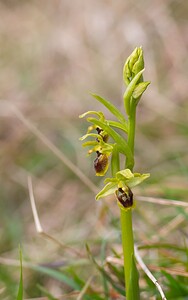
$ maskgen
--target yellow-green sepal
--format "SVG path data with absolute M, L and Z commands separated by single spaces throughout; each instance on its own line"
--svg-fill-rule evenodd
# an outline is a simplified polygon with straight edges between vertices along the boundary
M 126 184 L 130 188 L 134 187 L 138 185 L 149 177 L 151 175 L 148 173 L 144 174 L 136 173 L 132 173 L 131 170 L 127 169 L 125 169 L 116 173 L 116 177 L 118 181 L 118 182 L 122 182 Z
M 104 186 L 104 187 L 96 196 L 96 200 L 100 200 L 98 199 L 103 198 L 109 195 L 114 194 L 117 187 L 117 186 L 116 182 L 110 182 L 108 183 Z

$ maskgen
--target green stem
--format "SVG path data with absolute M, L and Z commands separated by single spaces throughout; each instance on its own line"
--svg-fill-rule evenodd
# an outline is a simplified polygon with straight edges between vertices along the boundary
M 132 218 L 132 210 L 130 207 L 130 209 L 126 211 L 122 209 L 120 209 L 121 213 L 121 225 L 122 237 L 122 241 L 124 260 L 124 269 L 125 279 L 126 299 L 128 300 L 132 299 L 131 282 L 131 278 L 132 264 L 134 256 L 134 241 L 133 237 Z M 132 104 L 131 111 L 131 115 L 129 116 L 128 123 L 128 145 L 130 148 L 134 158 L 134 144 L 135 136 L 136 114 L 136 106 Z M 127 158 L 126 164 L 126 168 L 128 168 L 132 171 L 133 171 L 134 163 L 130 163 L 128 159 Z
M 136 118 L 136 106 L 134 105 L 132 105 L 131 110 L 131 115 L 129 116 L 128 123 L 128 142 L 127 140 L 128 145 L 131 150 L 133 156 L 134 158 L 134 148 L 135 134 Z M 130 167 L 129 165 L 129 169 L 132 171 L 134 166 L 134 162 Z
M 126 295 L 126 299 L 128 300 L 131 298 L 129 297 L 130 285 L 131 272 L 132 264 L 132 258 L 134 254 L 134 243 L 133 239 L 132 220 L 132 210 L 130 209 L 126 211 L 122 209 L 120 209 L 121 215 L 121 223 L 122 237 L 122 241 L 124 260 L 124 271 L 125 281 Z

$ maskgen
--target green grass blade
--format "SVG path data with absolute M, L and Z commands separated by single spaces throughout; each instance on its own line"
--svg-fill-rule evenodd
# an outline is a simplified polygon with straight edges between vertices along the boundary
M 110 268 L 111 274 L 112 272 L 114 276 L 115 276 L 122 286 L 124 285 L 124 271 L 123 267 L 118 266 L 118 268 L 113 264 L 110 262 L 107 263 L 109 270 Z
M 98 270 L 102 275 L 106 277 L 106 279 L 111 285 L 114 289 L 122 295 L 123 295 L 124 297 L 125 293 L 124 289 L 117 284 L 114 280 L 115 279 L 112 279 L 105 269 L 98 264 L 92 255 L 92 254 L 88 246 L 89 245 L 86 245 L 86 249 L 88 253 L 89 257 Z
M 111 103 L 107 100 L 98 95 L 97 95 L 93 93 L 91 93 L 92 96 L 106 107 L 121 123 L 126 124 L 127 127 L 127 122 L 125 118 L 121 112 Z
M 50 300 L 59 300 L 52 295 L 52 294 L 47 291 L 47 289 L 42 286 L 38 284 L 37 285 L 38 288 L 42 293 L 43 294 Z
M 109 299 L 109 294 L 108 281 L 107 281 L 105 276 L 103 275 L 102 276 L 104 290 L 105 298 L 107 300 Z M 105 254 L 107 241 L 105 239 L 102 241 L 101 250 L 101 263 L 104 264 L 105 259 L 106 255 Z
M 31 268 L 37 271 L 47 275 L 62 282 L 63 282 L 73 289 L 76 290 L 80 290 L 82 287 L 78 283 L 68 276 L 60 271 L 56 270 L 41 266 L 34 266 Z
M 168 299 L 173 299 L 172 296 L 175 298 L 175 297 L 186 296 L 188 295 L 188 289 L 187 285 L 186 285 L 182 282 L 182 278 L 176 277 L 178 278 L 175 278 L 170 274 L 163 270 L 162 272 L 166 278 L 167 282 L 167 286 L 169 286 L 169 292 L 167 294 Z M 170 297 L 172 298 L 169 298 Z
M 184 253 L 186 250 L 186 248 L 172 244 L 164 243 L 152 243 L 154 244 L 146 245 L 141 245 L 137 248 L 140 250 L 145 249 L 168 249 L 177 251 L 181 253 L 182 252 Z
M 20 247 L 19 251 L 20 257 L 20 279 L 18 292 L 16 300 L 23 300 L 23 278 L 22 263 L 22 252 Z
M 100 300 L 104 300 L 104 297 L 102 297 L 97 293 L 99 292 L 95 292 L 95 291 L 90 285 L 89 287 L 85 293 L 82 299 L 85 300 L 90 300 L 92 296 L 94 298 L 92 299 Z M 75 281 L 79 283 L 82 288 L 81 287 L 80 291 L 84 289 L 84 288 L 87 283 L 88 282 L 85 282 L 81 277 L 79 273 L 79 275 L 75 272 L 74 268 L 72 268 L 68 271 L 71 273 L 72 277 Z
M 3 286 L 7 288 L 3 291 L 5 292 L 0 293 L 0 297 L 2 297 L 2 294 L 9 295 L 10 299 L 15 299 L 16 297 L 17 285 L 14 280 L 12 272 L 9 272 L 9 271 L 6 265 L 0 264 L 0 286 L 3 287 Z

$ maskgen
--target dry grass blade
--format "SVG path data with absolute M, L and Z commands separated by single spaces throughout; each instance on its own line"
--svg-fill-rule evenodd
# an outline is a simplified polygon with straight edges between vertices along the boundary
M 76 299 L 77 300 L 82 300 L 84 295 L 89 287 L 90 284 L 93 278 L 93 276 L 91 276 L 87 281 L 80 293 Z
M 164 267 L 160 267 L 151 265 L 149 266 L 151 270 L 156 271 L 160 271 L 162 270 L 168 273 L 169 274 L 177 276 L 188 277 L 188 272 L 182 271 L 184 270 L 172 269 Z
M 155 285 L 159 292 L 161 296 L 161 299 L 163 300 L 167 300 L 167 299 L 163 291 L 161 286 L 160 285 L 157 280 L 149 270 L 143 261 L 137 249 L 137 247 L 135 247 L 135 256 L 138 263 L 142 269 L 145 273 Z
M 24 299 L 27 300 L 48 300 L 48 298 L 46 297 L 41 297 L 39 298 L 34 298 Z
M 113 263 L 117 265 L 123 266 L 123 260 L 122 259 L 110 256 L 109 255 L 106 259 L 106 262 L 109 263 Z
M 181 215 L 178 215 L 175 217 L 161 228 L 158 232 L 158 233 L 152 236 L 152 241 L 157 241 L 159 236 L 163 238 L 164 238 L 170 234 L 170 232 L 171 232 L 179 227 L 185 220 L 185 216 Z M 184 209 L 186 210 L 184 211 L 188 213 L 188 209 Z
M 169 223 L 162 227 L 158 233 L 159 236 L 164 238 L 164 237 L 168 236 L 170 232 L 176 229 L 185 221 L 185 217 L 183 215 L 179 215 L 177 216 L 170 221 Z M 186 212 L 188 211 L 187 209 Z
M 5 287 L 4 287 L 0 289 L 0 295 L 2 295 L 6 289 Z
M 8 258 L 2 257 L 0 257 L 0 264 L 4 265 L 11 266 L 19 267 L 20 265 L 20 261 L 18 260 Z M 23 267 L 28 268 L 32 268 L 36 266 L 35 264 L 27 262 L 24 262 L 22 263 Z
M 90 179 L 78 168 L 55 146 L 45 135 L 41 132 L 24 116 L 20 110 L 13 106 L 12 105 L 12 109 L 14 113 L 21 122 L 36 136 L 56 155 L 78 178 L 92 191 L 95 193 L 99 192 L 97 188 Z
M 137 196 L 136 199 L 140 201 L 153 203 L 161 205 L 174 206 L 188 207 L 188 203 L 186 202 L 180 201 L 169 199 L 168 200 L 163 198 L 146 197 L 144 196 Z
M 28 176 L 28 184 L 29 194 L 31 206 L 34 219 L 36 230 L 39 233 L 43 233 L 43 230 L 39 219 L 38 214 L 36 207 L 33 191 L 32 181 L 30 176 Z
M 56 244 L 60 247 L 62 248 L 66 248 L 70 251 L 77 255 L 78 256 L 82 257 L 81 253 L 77 251 L 73 248 L 66 245 L 62 243 L 58 240 L 44 231 L 42 228 L 38 214 L 36 207 L 33 190 L 32 181 L 30 176 L 28 176 L 28 184 L 29 194 L 31 205 L 33 215 L 35 224 L 36 230 L 41 236 L 49 240 L 50 240 Z
M 73 297 L 75 298 L 78 293 L 79 292 L 71 292 L 71 293 L 64 295 L 58 297 L 58 300 L 62 300 L 73 299 L 72 297 Z M 49 297 L 39 297 L 35 298 L 28 298 L 24 300 L 49 300 Z

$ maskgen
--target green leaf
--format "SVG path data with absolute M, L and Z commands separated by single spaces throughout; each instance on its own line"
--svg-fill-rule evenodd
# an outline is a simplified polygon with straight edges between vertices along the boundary
M 130 115 L 130 101 L 134 90 L 136 86 L 136 85 L 141 77 L 144 71 L 144 69 L 140 71 L 133 79 L 129 84 L 130 85 L 128 85 L 123 97 L 124 99 L 124 106 L 128 116 Z
M 96 200 L 100 200 L 99 199 L 107 196 L 114 193 L 117 188 L 117 182 L 109 182 L 111 183 L 107 183 L 104 187 L 96 196 Z
M 126 128 L 127 126 L 127 122 L 125 118 L 121 112 L 111 103 L 107 100 L 98 95 L 97 95 L 93 93 L 91 93 L 91 95 L 106 107 L 121 123 L 126 124 Z
M 129 293 L 128 292 L 129 296 L 129 300 L 140 300 L 140 294 L 138 282 L 139 282 L 139 275 L 136 265 L 134 256 L 132 256 L 131 272 L 130 276 Z
M 123 130 L 125 133 L 128 133 L 128 129 L 127 124 L 123 124 L 115 121 L 109 120 L 107 120 L 108 124 L 113 127 Z
M 20 247 L 19 251 L 20 259 L 20 279 L 18 292 L 16 300 L 23 300 L 23 279 L 22 264 L 22 252 Z

